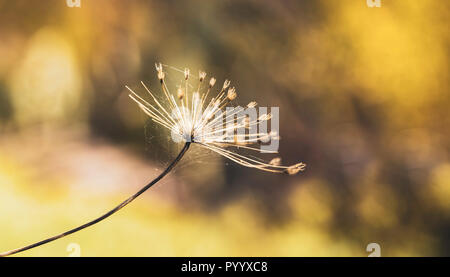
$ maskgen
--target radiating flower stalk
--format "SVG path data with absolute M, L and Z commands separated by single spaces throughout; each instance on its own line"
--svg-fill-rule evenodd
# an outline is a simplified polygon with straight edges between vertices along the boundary
M 271 114 L 262 114 L 256 119 L 252 120 L 245 116 L 239 116 L 244 108 L 240 107 L 233 109 L 231 113 L 227 113 L 225 117 L 225 123 L 216 115 L 222 112 L 237 96 L 236 88 L 230 86 L 230 81 L 226 80 L 218 91 L 215 97 L 208 98 L 216 83 L 216 78 L 211 78 L 207 81 L 205 72 L 200 71 L 197 78 L 191 76 L 189 69 L 181 70 L 184 75 L 184 81 L 179 85 L 175 94 L 170 93 L 165 80 L 166 75 L 162 64 L 156 64 L 157 76 L 166 101 L 159 101 L 143 82 L 141 83 L 152 99 L 151 103 L 145 100 L 127 86 L 125 87 L 130 91 L 129 95 L 148 116 L 156 123 L 170 130 L 177 140 L 184 142 L 184 146 L 177 156 L 162 173 L 137 192 L 111 210 L 91 221 L 70 230 L 24 247 L 0 253 L 0 257 L 12 255 L 40 246 L 82 230 L 103 220 L 115 213 L 130 203 L 160 180 L 172 170 L 188 150 L 191 144 L 194 143 L 221 155 L 243 166 L 278 173 L 285 173 L 292 175 L 304 170 L 306 164 L 300 163 L 289 166 L 281 166 L 281 158 L 277 157 L 268 162 L 264 162 L 228 149 L 245 149 L 253 151 L 260 151 L 255 145 L 272 139 L 276 140 L 281 139 L 276 132 L 240 134 L 234 132 L 240 128 L 250 128 L 260 123 L 271 119 Z M 252 108 L 256 107 L 256 102 L 250 102 L 246 108 Z M 261 151 L 263 152 L 274 152 L 276 151 Z

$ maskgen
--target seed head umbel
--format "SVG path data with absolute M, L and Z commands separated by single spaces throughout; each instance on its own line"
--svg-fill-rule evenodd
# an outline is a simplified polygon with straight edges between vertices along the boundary
M 215 96 L 208 96 L 217 80 L 210 77 L 209 86 L 200 85 L 206 77 L 206 72 L 199 71 L 198 79 L 192 77 L 188 68 L 182 70 L 167 66 L 160 63 L 155 65 L 162 92 L 165 97 L 164 101 L 159 100 L 151 90 L 142 82 L 143 86 L 149 95 L 149 102 L 140 96 L 127 86 L 126 88 L 130 91 L 129 97 L 138 104 L 139 108 L 152 119 L 151 120 L 169 130 L 183 141 L 196 144 L 243 166 L 276 173 L 285 173 L 292 175 L 304 170 L 306 164 L 300 163 L 289 166 L 283 166 L 279 157 L 274 158 L 269 162 L 265 162 L 250 155 L 241 153 L 242 149 L 267 153 L 277 153 L 277 151 L 260 150 L 258 143 L 281 139 L 276 131 L 250 133 L 239 133 L 238 129 L 248 129 L 259 124 L 263 121 L 272 119 L 270 113 L 263 114 L 254 120 L 240 113 L 246 109 L 239 106 L 231 109 L 230 113 L 225 111 L 229 104 L 238 97 L 234 87 L 230 88 L 230 80 L 225 80 L 221 89 L 217 91 Z M 174 95 L 169 90 L 165 81 L 166 72 L 167 68 L 184 73 L 184 78 L 178 86 Z M 246 108 L 255 108 L 258 104 L 253 101 L 247 104 Z M 226 114 L 225 118 L 216 116 L 219 114 Z

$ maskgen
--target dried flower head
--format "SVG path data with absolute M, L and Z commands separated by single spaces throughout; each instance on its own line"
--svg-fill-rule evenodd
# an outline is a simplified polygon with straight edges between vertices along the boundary
M 253 101 L 248 104 L 247 105 L 248 108 L 252 108 L 256 107 L 257 103 L 254 101 Z
M 287 169 L 284 171 L 290 175 L 293 175 L 299 172 L 300 171 L 304 170 L 304 169 L 306 165 L 302 163 L 298 163 L 298 164 L 293 165 L 287 168 Z
M 237 94 L 234 87 L 229 89 L 228 89 L 227 93 L 227 97 L 230 101 L 234 100 L 237 96 Z
M 214 85 L 216 81 L 216 79 L 215 78 L 211 78 L 209 84 L 209 85 L 211 89 Z
M 277 166 L 281 164 L 281 158 L 279 157 L 275 157 L 277 158 L 273 158 L 269 163 L 271 165 L 275 165 Z
M 206 72 L 200 71 L 199 72 L 199 81 L 201 82 L 205 79 L 206 75 Z
M 177 95 L 178 99 L 179 99 L 181 100 L 184 96 L 184 91 L 180 86 L 177 90 Z
M 227 87 L 228 89 L 228 85 L 229 86 L 231 82 L 229 80 L 225 80 L 223 85 L 223 89 L 224 91 Z
M 163 72 L 161 62 L 158 66 L 158 64 L 155 64 L 155 65 L 157 72 L 158 79 L 162 82 L 165 76 L 165 73 Z
M 264 120 L 270 120 L 271 114 L 264 114 L 253 120 L 246 116 L 239 118 L 239 114 L 245 109 L 239 106 L 225 116 L 225 123 L 214 115 L 223 112 L 229 103 L 237 97 L 236 88 L 229 88 L 230 81 L 226 80 L 216 96 L 209 99 L 208 96 L 217 79 L 211 78 L 208 86 L 202 89 L 202 83 L 206 76 L 205 72 L 200 71 L 198 80 L 192 80 L 188 69 L 182 70 L 174 69 L 184 73 L 184 78 L 177 91 L 176 95 L 171 94 L 165 82 L 163 65 L 157 63 L 156 67 L 158 79 L 160 80 L 162 90 L 168 103 L 160 102 L 142 81 L 141 83 L 152 98 L 152 103 L 145 100 L 128 87 L 126 88 L 132 93 L 128 94 L 152 120 L 176 134 L 184 141 L 197 144 L 221 155 L 241 165 L 266 171 L 280 173 L 295 174 L 304 169 L 306 164 L 300 163 L 290 166 L 281 166 L 281 158 L 274 158 L 269 163 L 261 161 L 248 155 L 240 154 L 234 151 L 241 148 L 252 151 L 263 151 L 254 146 L 262 141 L 279 140 L 278 132 L 247 134 L 234 133 L 239 128 L 247 128 L 257 125 Z M 247 107 L 252 108 L 256 107 L 256 102 L 250 102 Z M 276 153 L 276 151 L 266 151 L 266 153 Z M 230 130 L 234 135 L 229 136 Z M 238 116 L 236 123 L 235 116 Z

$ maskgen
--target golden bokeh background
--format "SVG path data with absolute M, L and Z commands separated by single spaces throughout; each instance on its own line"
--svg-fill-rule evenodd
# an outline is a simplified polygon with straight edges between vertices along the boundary
M 199 1 L 157 1 L 81 0 L 81 7 L 68 8 L 65 0 L 37 1 L 0 1 L 0 252 L 26 245 L 84 223 L 113 207 L 157 175 L 178 150 L 168 135 L 153 127 L 126 94 L 125 85 L 138 89 L 140 80 L 156 84 L 155 61 L 182 68 L 201 69 L 221 81 L 228 77 L 236 87 L 241 105 L 255 99 L 261 106 L 280 106 L 280 154 L 287 164 L 302 160 L 308 165 L 305 172 L 294 176 L 275 175 L 241 167 L 195 148 L 178 169 L 128 207 L 98 225 L 52 243 L 23 253 L 17 256 L 68 256 L 70 243 L 78 244 L 83 256 L 367 256 L 366 246 L 373 241 L 381 246 L 381 256 L 437 256 L 450 255 L 450 161 L 449 2 L 436 0 L 419 1 L 383 0 L 380 8 L 369 8 L 365 0 L 325 1 Z

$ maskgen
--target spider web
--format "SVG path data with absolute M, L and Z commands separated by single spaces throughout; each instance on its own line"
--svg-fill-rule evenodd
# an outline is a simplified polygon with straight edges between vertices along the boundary
M 175 158 L 184 146 L 183 142 L 178 143 L 172 140 L 170 130 L 154 122 L 145 115 L 146 119 L 144 126 L 145 148 L 147 156 L 158 163 L 162 167 L 168 166 Z M 183 173 L 186 169 L 200 167 L 203 165 L 224 165 L 223 158 L 219 155 L 209 150 L 195 145 L 191 145 L 190 149 L 179 163 L 174 169 L 178 174 Z M 169 66 L 164 66 L 165 82 L 170 93 L 174 94 L 180 84 L 184 84 L 184 70 Z M 155 72 L 153 80 L 145 80 L 144 83 L 152 92 L 157 99 L 164 107 L 168 106 L 168 102 L 163 93 Z M 146 100 L 150 100 L 145 89 L 141 85 L 141 88 L 136 88 L 136 92 Z M 190 82 L 189 87 L 189 97 L 192 97 L 192 93 L 196 88 Z M 191 71 L 190 79 L 198 79 L 197 72 Z
M 175 158 L 185 144 L 182 142 L 177 143 L 172 139 L 170 130 L 148 119 L 145 124 L 144 132 L 146 147 L 146 151 L 149 157 L 163 166 L 169 165 Z M 199 168 L 203 165 L 213 165 L 228 166 L 235 163 L 227 159 L 212 151 L 193 144 L 189 150 L 174 170 L 183 172 L 185 168 Z M 164 65 L 163 69 L 165 76 L 165 82 L 170 94 L 174 94 L 180 85 L 184 87 L 185 81 L 184 70 L 170 66 Z M 151 90 L 153 94 L 164 107 L 168 107 L 168 101 L 163 93 L 158 79 L 155 72 L 152 82 L 144 81 L 145 85 Z M 272 155 L 262 154 L 257 151 L 250 151 L 242 148 L 234 147 L 229 147 L 227 150 L 244 155 L 263 162 L 275 156 Z M 190 71 L 189 80 L 194 80 L 189 83 L 189 93 L 188 97 L 191 99 L 193 91 L 197 90 L 198 71 Z M 144 87 L 136 92 L 145 99 L 150 99 Z M 209 97 L 215 96 L 216 92 L 212 90 Z

